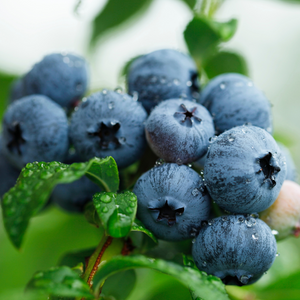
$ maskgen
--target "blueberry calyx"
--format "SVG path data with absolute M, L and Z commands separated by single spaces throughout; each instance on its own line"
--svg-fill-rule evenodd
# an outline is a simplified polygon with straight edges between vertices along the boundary
M 265 180 L 267 180 L 271 182 L 271 186 L 272 188 L 276 186 L 275 176 L 274 175 L 280 171 L 280 167 L 271 165 L 272 152 L 268 152 L 267 155 L 266 155 L 260 159 L 259 160 L 259 161 L 261 168 L 258 172 L 258 173 L 263 172 L 265 177 Z
M 192 118 L 193 118 L 199 122 L 203 121 L 202 120 L 202 119 L 196 116 L 195 113 L 197 109 L 197 107 L 192 108 L 192 109 L 190 112 L 183 103 L 179 106 L 184 110 L 180 112 L 175 112 L 175 115 L 183 115 L 180 121 L 183 123 L 188 120 L 191 124 L 193 122 Z
M 22 154 L 21 149 L 21 144 L 23 144 L 26 142 L 24 138 L 22 136 L 22 131 L 19 122 L 14 122 L 9 126 L 8 127 L 8 131 L 11 137 L 11 140 L 8 142 L 7 147 L 12 153 L 15 148 L 20 156 Z
M 173 209 L 173 208 L 169 206 L 167 199 L 165 203 L 162 207 L 158 208 L 149 208 L 149 210 L 155 211 L 159 211 L 159 214 L 157 218 L 157 221 L 160 221 L 164 219 L 167 219 L 168 225 L 171 226 L 175 224 L 176 222 L 176 215 L 178 216 L 182 215 L 184 211 L 184 207 L 179 208 L 177 209 Z
M 94 131 L 88 131 L 89 136 L 98 136 L 100 139 L 99 144 L 101 149 L 106 149 L 110 148 L 111 149 L 115 149 L 121 146 L 122 145 L 119 138 L 116 137 L 116 134 L 119 130 L 121 126 L 120 123 L 116 122 L 116 123 L 112 122 L 108 125 L 107 125 L 103 122 L 101 122 L 99 127 L 98 130 Z

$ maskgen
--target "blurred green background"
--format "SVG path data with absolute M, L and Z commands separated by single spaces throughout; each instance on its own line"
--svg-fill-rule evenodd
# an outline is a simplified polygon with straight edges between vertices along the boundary
M 91 90 L 124 86 L 124 79 L 120 75 L 122 68 L 132 57 L 161 48 L 171 48 L 187 51 L 183 36 L 183 32 L 187 24 L 192 18 L 192 12 L 188 5 L 192 5 L 196 2 L 192 0 L 148 0 L 132 1 L 141 6 L 139 12 L 120 26 L 106 30 L 94 44 L 92 51 L 89 45 L 91 37 L 95 37 L 92 24 L 108 1 L 102 0 L 42 0 L 0 0 L 0 115 L 2 115 L 6 105 L 8 86 L 13 79 L 29 70 L 33 64 L 49 53 L 57 51 L 74 51 L 86 57 L 90 63 L 91 71 Z M 222 22 L 236 17 L 240 23 L 233 39 L 224 45 L 224 49 L 233 49 L 242 54 L 248 64 L 249 74 L 256 84 L 262 89 L 273 104 L 273 113 L 275 134 L 291 151 L 299 171 L 300 169 L 300 133 L 299 127 L 300 97 L 300 1 L 252 0 L 226 0 L 214 17 Z M 101 233 L 90 225 L 79 215 L 70 215 L 54 207 L 50 207 L 32 221 L 21 251 L 15 250 L 8 240 L 1 221 L 0 228 L 0 300 L 23 299 L 23 289 L 35 271 L 49 268 L 56 264 L 64 253 L 91 247 L 98 243 Z M 249 287 L 228 287 L 232 299 L 252 300 L 257 299 L 282 299 L 293 300 L 300 299 L 300 240 L 290 238 L 278 244 L 279 255 L 270 270 L 258 283 Z M 129 297 L 130 300 L 190 299 L 188 290 L 171 277 L 148 270 L 138 270 L 136 286 Z M 110 14 L 107 24 L 113 25 L 117 17 Z

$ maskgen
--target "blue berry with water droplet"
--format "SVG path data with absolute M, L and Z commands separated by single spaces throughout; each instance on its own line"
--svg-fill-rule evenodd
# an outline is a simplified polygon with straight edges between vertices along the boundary
M 267 131 L 255 126 L 238 126 L 221 134 L 211 145 L 207 153 L 204 168 L 204 176 L 207 188 L 212 198 L 221 208 L 234 213 L 250 213 L 259 212 L 265 210 L 276 200 L 286 175 L 286 168 L 285 159 L 280 150 L 276 142 L 273 138 Z
M 200 103 L 206 107 L 214 117 L 214 122 L 217 133 L 219 134 L 236 126 L 239 126 L 248 123 L 266 130 L 270 133 L 272 132 L 272 123 L 271 106 L 269 101 L 261 90 L 258 89 L 249 78 L 243 75 L 234 73 L 226 73 L 218 76 L 212 79 L 203 90 L 200 97 Z
M 52 101 L 48 97 L 41 95 L 32 95 L 20 99 L 21 101 L 14 102 L 9 106 L 4 115 L 2 126 L 3 131 L 2 135 L 3 147 L 3 153 L 12 165 L 20 169 L 30 162 L 37 161 L 63 161 L 67 154 L 69 145 L 68 132 L 68 121 L 65 111 L 59 105 Z
M 187 55 L 172 49 L 162 49 L 150 53 L 146 55 L 141 56 L 134 60 L 130 66 L 127 78 L 128 89 L 130 94 L 138 93 L 138 101 L 140 101 L 148 112 L 161 101 L 174 98 L 184 97 L 188 99 L 198 98 L 199 92 L 198 72 L 195 64 L 191 58 Z
M 146 136 L 149 145 L 156 155 L 168 162 L 175 162 L 181 164 L 189 163 L 197 160 L 207 152 L 210 137 L 214 136 L 214 127 L 212 118 L 206 108 L 199 104 L 190 101 L 178 99 L 171 99 L 161 103 L 152 111 L 145 124 Z
M 63 107 L 70 108 L 74 107 L 76 104 L 86 92 L 88 86 L 89 74 L 88 66 L 86 60 L 82 57 L 75 54 L 67 53 L 68 54 L 54 53 L 45 56 L 40 62 L 36 63 L 33 67 L 23 78 L 16 82 L 13 88 L 13 92 L 11 95 L 12 100 L 19 99 L 21 91 L 22 89 L 23 96 L 35 94 L 41 94 L 47 96 Z
M 160 239 L 171 241 L 178 241 L 195 237 L 197 232 L 201 226 L 201 222 L 209 218 L 210 208 L 210 198 L 205 189 L 202 179 L 195 171 L 185 165 L 179 166 L 173 163 L 166 163 L 150 170 L 140 177 L 134 187 L 133 191 L 136 195 L 138 200 L 138 205 L 137 216 L 144 224 L 152 232 Z
M 200 229 L 199 233 L 192 247 L 192 255 L 197 267 L 201 270 L 218 277 L 222 280 L 224 284 L 241 286 L 254 283 L 271 267 L 276 257 L 277 248 L 275 238 L 270 229 L 262 220 L 242 215 L 228 215 L 225 220 L 223 217 L 215 218 L 213 223 Z M 249 227 L 245 221 L 252 219 L 254 220 Z
M 119 168 L 123 168 L 128 166 L 138 160 L 142 155 L 146 145 L 144 129 L 144 122 L 147 117 L 147 113 L 140 103 L 136 102 L 129 95 L 107 90 L 103 90 L 88 97 L 78 108 L 78 110 L 73 113 L 69 130 L 71 139 L 78 154 L 85 160 L 92 158 L 95 156 L 100 157 L 112 156 L 116 161 Z

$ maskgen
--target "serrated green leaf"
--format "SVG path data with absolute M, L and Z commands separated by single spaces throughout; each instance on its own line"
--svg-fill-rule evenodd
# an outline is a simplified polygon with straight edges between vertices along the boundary
M 124 191 L 126 192 L 120 194 L 104 192 L 95 194 L 93 198 L 93 202 L 102 224 L 105 229 L 107 235 L 117 238 L 126 237 L 129 233 L 135 217 L 137 208 L 137 198 L 135 194 L 129 191 Z
M 228 41 L 234 34 L 237 28 L 237 20 L 233 19 L 227 22 L 217 22 L 212 20 L 205 17 L 201 17 L 197 16 L 188 24 L 184 32 L 184 37 L 188 47 L 190 53 L 196 62 L 199 68 L 203 67 L 202 66 L 202 62 L 206 59 L 210 57 L 217 49 L 221 42 Z
M 27 286 L 25 290 L 33 290 L 45 294 L 49 294 L 54 296 L 65 297 L 84 297 L 87 299 L 94 299 L 93 295 L 90 291 L 88 284 L 81 279 L 77 272 L 65 266 L 56 267 L 46 271 L 37 272 L 30 281 Z
M 119 179 L 117 165 L 112 157 L 108 157 L 103 159 L 94 158 L 87 162 L 83 163 L 76 163 L 68 165 L 57 162 L 52 162 L 48 163 L 42 162 L 29 163 L 23 168 L 15 186 L 10 191 L 5 194 L 1 203 L 2 207 L 4 225 L 10 239 L 16 248 L 20 248 L 22 241 L 30 220 L 45 204 L 50 196 L 53 189 L 57 184 L 73 182 L 85 175 L 98 185 L 104 190 L 117 192 L 119 184 Z
M 156 243 L 158 243 L 158 241 L 157 239 L 151 231 L 146 228 L 145 227 L 143 223 L 137 219 L 136 218 L 132 225 L 131 231 L 137 231 L 142 232 L 146 234 L 148 236 Z
M 239 73 L 247 76 L 248 74 L 248 69 L 247 64 L 244 58 L 240 55 L 236 53 L 224 51 L 222 51 L 217 53 L 211 57 L 205 62 L 204 66 L 205 72 L 209 79 L 224 73 Z
M 101 292 L 101 296 L 105 296 L 109 299 L 125 300 L 129 295 L 134 287 L 136 282 L 136 274 L 134 270 L 125 270 L 127 271 L 120 272 L 113 275 L 106 280 Z
M 95 18 L 93 21 L 93 27 L 91 39 L 91 44 L 94 44 L 97 39 L 105 32 L 110 29 L 116 27 L 120 25 L 132 17 L 146 10 L 146 9 L 152 2 L 152 0 L 108 0 L 105 6 Z
M 228 296 L 225 290 L 225 286 L 219 278 L 215 277 L 191 268 L 181 266 L 172 262 L 168 262 L 160 259 L 153 259 L 140 255 L 134 255 L 132 256 L 116 256 L 102 265 L 97 273 L 96 273 L 93 281 L 95 286 L 99 285 L 108 277 L 120 271 L 136 268 L 149 268 L 172 276 L 191 289 L 196 296 L 208 300 L 229 300 Z

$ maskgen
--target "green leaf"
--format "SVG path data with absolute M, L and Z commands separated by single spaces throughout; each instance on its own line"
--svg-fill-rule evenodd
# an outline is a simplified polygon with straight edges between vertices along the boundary
M 77 264 L 83 263 L 85 266 L 86 260 L 86 259 L 90 257 L 94 252 L 95 248 L 91 248 L 89 249 L 88 249 L 72 252 L 65 254 L 62 258 L 59 263 L 59 266 L 67 266 L 73 268 L 73 267 L 79 265 Z
M 244 58 L 240 55 L 236 53 L 224 51 L 222 51 L 217 53 L 208 59 L 205 63 L 203 67 L 205 70 L 206 74 L 210 79 L 221 74 L 226 73 L 239 73 L 247 76 L 248 74 L 248 69 L 247 64 Z
M 93 281 L 95 286 L 99 285 L 108 277 L 120 271 L 136 268 L 149 268 L 172 276 L 191 289 L 197 297 L 201 297 L 206 300 L 229 300 L 228 296 L 225 290 L 225 287 L 219 278 L 215 277 L 191 268 L 181 266 L 172 262 L 168 262 L 160 259 L 151 259 L 141 255 L 136 255 L 132 256 L 116 256 L 102 265 L 97 273 L 96 273 Z
M 146 228 L 145 227 L 142 222 L 137 219 L 134 220 L 136 221 L 134 221 L 132 226 L 131 231 L 135 231 L 142 232 L 146 234 L 148 236 L 156 243 L 158 243 L 158 241 L 156 237 L 155 237 L 153 233 Z
M 181 0 L 186 4 L 187 4 L 190 9 L 193 10 L 196 4 L 197 0 Z
M 91 224 L 97 227 L 99 227 L 101 226 L 101 222 L 98 214 L 93 203 L 94 202 L 88 202 L 85 207 L 84 210 L 84 215 L 87 221 Z
M 125 270 L 127 271 L 120 272 L 115 274 L 111 276 L 106 280 L 104 285 L 102 289 L 101 296 L 105 296 L 109 299 L 125 300 L 129 295 L 134 287 L 136 282 L 136 274 L 134 270 Z
M 117 238 L 126 237 L 129 233 L 135 217 L 137 208 L 137 198 L 135 194 L 129 191 L 125 191 L 124 193 L 119 194 L 108 192 L 99 193 L 95 194 L 93 198 L 93 202 L 102 224 L 105 229 L 107 235 Z
M 84 297 L 87 299 L 94 299 L 93 295 L 90 291 L 88 284 L 81 279 L 77 272 L 65 266 L 56 267 L 46 271 L 37 272 L 33 277 L 28 284 L 26 288 L 28 290 L 33 290 L 39 292 L 43 294 L 49 294 L 54 296 L 67 297 Z
M 219 45 L 222 42 L 228 41 L 234 34 L 237 28 L 237 20 L 235 19 L 223 23 L 210 20 L 205 17 L 195 17 L 187 26 L 184 32 L 184 37 L 188 47 L 190 53 L 196 62 L 199 68 L 203 67 L 202 66 L 202 62 L 216 52 Z
M 52 162 L 48 163 L 42 162 L 29 163 L 23 168 L 15 186 L 8 191 L 4 196 L 1 204 L 2 209 L 4 225 L 10 239 L 16 248 L 20 248 L 22 241 L 30 220 L 46 203 L 53 189 L 57 184 L 73 182 L 85 175 L 103 189 L 107 191 L 117 191 L 119 184 L 119 179 L 117 165 L 112 157 L 108 157 L 103 159 L 94 158 L 87 162 L 83 163 L 76 163 L 68 165 L 57 162 Z
M 91 39 L 91 44 L 94 44 L 99 37 L 105 32 L 110 29 L 116 27 L 120 25 L 132 17 L 146 10 L 153 0 L 108 0 L 105 6 L 99 14 L 95 18 L 93 21 L 93 29 Z
M 2 117 L 7 105 L 11 86 L 12 82 L 18 77 L 14 75 L 11 75 L 0 72 L 0 114 L 0 119 L 2 119 Z

